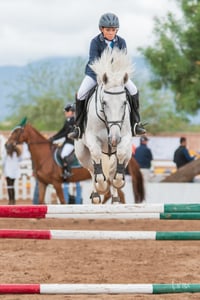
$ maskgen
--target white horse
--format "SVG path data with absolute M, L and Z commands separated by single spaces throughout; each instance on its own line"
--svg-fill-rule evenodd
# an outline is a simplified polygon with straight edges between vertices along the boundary
M 99 194 L 104 194 L 108 188 L 108 184 L 111 185 L 112 202 L 120 202 L 117 189 L 121 189 L 125 183 L 125 169 L 131 157 L 132 153 L 131 144 L 132 146 L 132 137 L 130 123 L 130 108 L 127 99 L 125 85 L 132 71 L 132 65 L 131 60 L 124 51 L 113 48 L 112 52 L 105 50 L 100 59 L 96 60 L 91 66 L 97 76 L 97 87 L 94 93 L 88 102 L 87 111 L 87 124 L 82 138 L 75 142 L 75 150 L 77 157 L 83 166 L 89 170 L 91 174 L 93 182 L 93 191 L 91 197 L 93 203 L 100 203 L 100 198 Z

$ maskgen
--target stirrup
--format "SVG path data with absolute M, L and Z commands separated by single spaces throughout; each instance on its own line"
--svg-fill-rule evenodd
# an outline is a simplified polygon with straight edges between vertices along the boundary
M 134 136 L 142 135 L 146 133 L 146 131 L 143 126 L 144 126 L 144 124 L 140 122 L 139 123 L 135 123 L 133 128 L 133 132 Z
M 64 179 L 67 179 L 73 175 L 68 171 L 66 173 L 65 171 L 62 175 L 63 180 Z

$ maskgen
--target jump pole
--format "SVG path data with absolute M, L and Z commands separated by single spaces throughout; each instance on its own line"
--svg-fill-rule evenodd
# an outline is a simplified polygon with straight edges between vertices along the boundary
M 182 283 L 180 284 L 0 284 L 0 294 L 156 294 L 179 293 L 200 293 L 200 284 L 194 284 Z
M 24 206 L 20 205 L 14 206 L 5 205 L 0 207 L 0 217 L 3 218 L 68 218 L 91 219 L 160 219 L 171 219 L 200 220 L 200 204 L 142 204 L 128 205 L 123 205 L 28 205 Z
M 45 240 L 58 239 L 72 240 L 77 239 L 81 240 L 85 239 L 92 240 L 200 240 L 200 231 L 181 231 L 171 232 L 157 231 L 159 232 L 153 231 L 98 231 L 92 230 L 88 231 L 84 230 L 27 230 L 18 230 L 14 229 L 12 230 L 6 229 L 2 229 L 0 232 L 0 238 L 17 239 L 41 239 Z

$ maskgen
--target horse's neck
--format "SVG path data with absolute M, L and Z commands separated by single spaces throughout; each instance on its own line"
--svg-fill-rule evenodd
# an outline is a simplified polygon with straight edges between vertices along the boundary
M 88 105 L 89 106 L 88 109 L 93 112 L 89 114 L 89 117 L 96 120 L 96 116 L 100 116 L 103 117 L 102 110 L 101 100 L 100 100 L 102 96 L 102 85 L 98 85 L 97 89 L 96 89 L 94 94 L 93 94 L 89 100 Z
M 44 137 L 40 135 L 41 134 L 33 129 L 32 130 L 28 135 L 28 147 L 31 154 L 32 162 L 33 160 L 34 165 L 38 165 L 39 164 L 45 159 L 50 156 L 51 152 L 51 150 L 48 142 Z

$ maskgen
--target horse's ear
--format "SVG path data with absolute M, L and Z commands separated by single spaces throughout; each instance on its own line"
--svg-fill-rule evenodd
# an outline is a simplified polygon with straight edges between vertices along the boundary
M 125 73 L 123 80 L 124 80 L 124 85 L 128 80 L 128 73 Z
M 103 83 L 106 84 L 108 83 L 108 78 L 106 73 L 104 73 L 102 79 Z

